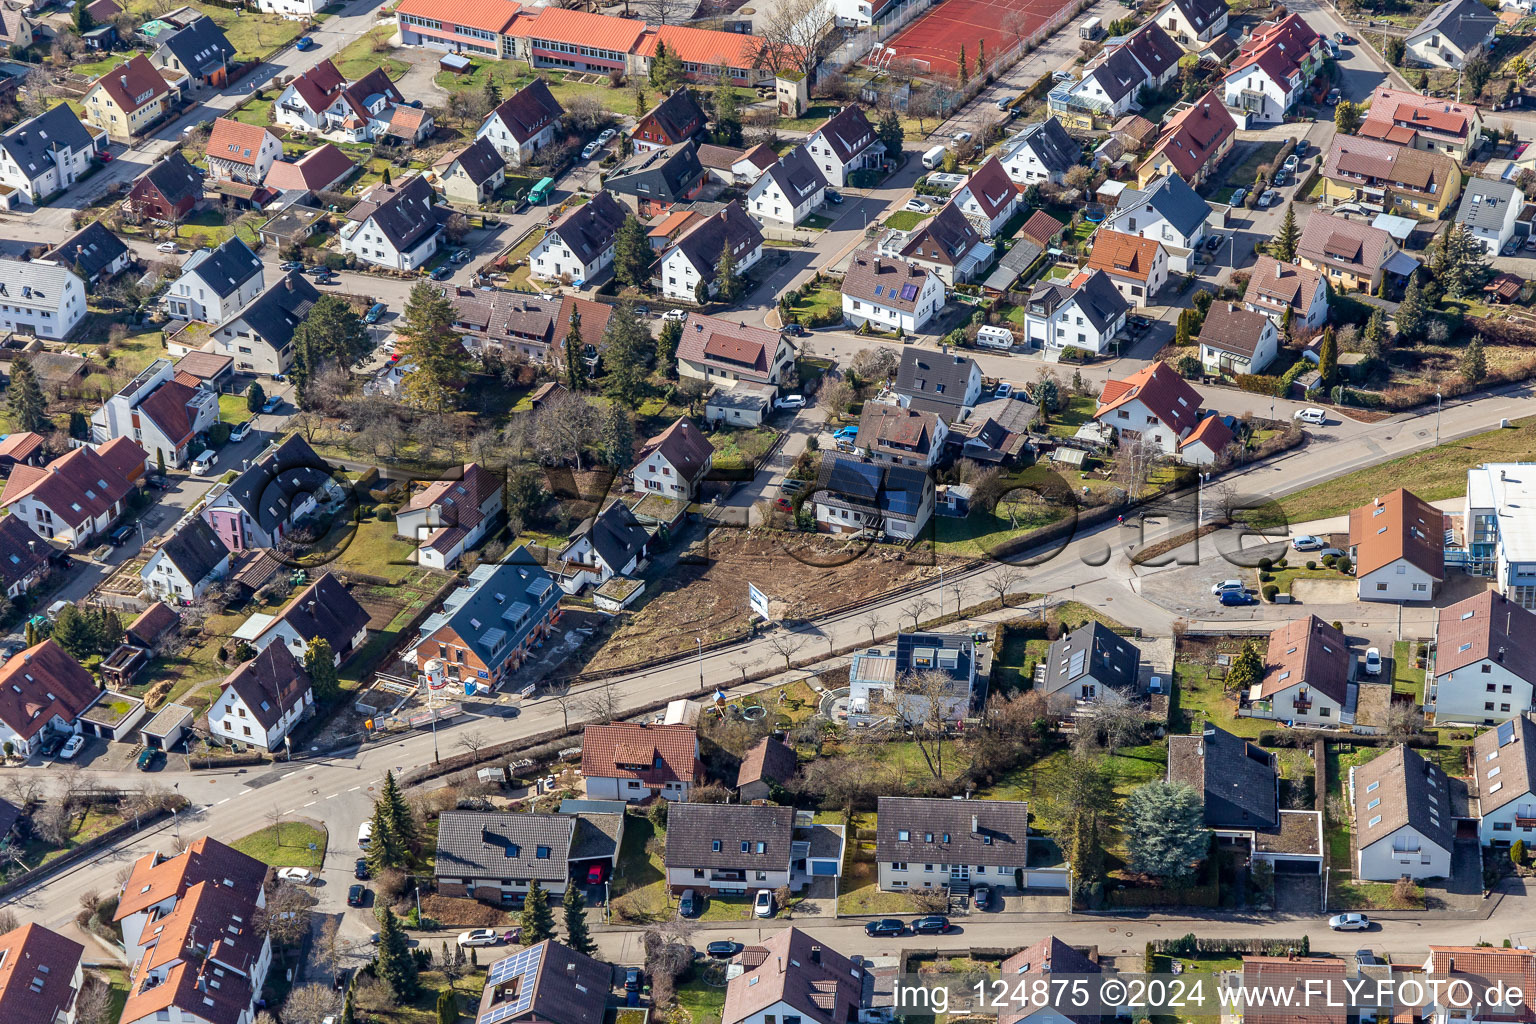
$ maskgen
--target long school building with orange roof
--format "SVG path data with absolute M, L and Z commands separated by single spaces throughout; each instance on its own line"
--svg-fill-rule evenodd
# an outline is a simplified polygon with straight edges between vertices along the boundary
M 689 78 L 713 82 L 724 68 L 738 84 L 749 86 L 772 80 L 773 72 L 759 56 L 763 41 L 752 35 L 679 26 L 650 27 L 643 21 L 553 7 L 525 7 L 512 0 L 403 0 L 396 11 L 402 43 L 480 57 L 523 61 L 536 69 L 557 69 L 604 74 L 646 75 L 661 46 L 679 57 Z

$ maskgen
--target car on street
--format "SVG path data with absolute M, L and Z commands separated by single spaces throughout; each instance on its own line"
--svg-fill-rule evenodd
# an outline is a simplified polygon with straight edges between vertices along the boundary
M 138 756 L 135 763 L 138 771 L 145 772 L 150 771 L 164 754 L 159 748 L 145 748 Z
M 1274 189 L 1266 189 L 1261 195 L 1258 204 L 1260 208 L 1266 209 L 1278 202 L 1279 198 L 1278 192 Z
M 298 39 L 295 44 L 295 48 L 302 52 L 308 50 L 316 46 L 311 36 L 303 36 Z
M 45 756 L 50 757 L 55 756 L 64 741 L 63 734 L 51 733 L 43 742 L 39 751 Z
M 102 150 L 97 155 L 100 160 L 104 163 L 111 162 L 114 158 L 113 154 L 107 150 Z
M 1244 590 L 1228 590 L 1220 592 L 1219 603 L 1225 607 L 1245 606 L 1256 602 L 1256 598 Z
M 1242 206 L 1248 194 L 1247 187 L 1239 187 L 1233 192 L 1229 202 L 1232 207 L 1237 207 Z
M 867 936 L 873 937 L 892 936 L 899 936 L 905 934 L 906 926 L 901 920 L 892 918 L 885 918 L 867 922 L 864 927 Z
M 1127 319 L 1127 323 L 1135 329 L 1144 331 L 1152 326 L 1157 322 L 1154 318 L 1140 314 L 1132 314 Z
M 833 432 L 833 436 L 835 440 L 851 440 L 857 437 L 858 429 L 856 426 L 845 426 Z
M 391 365 L 398 363 L 401 359 L 401 354 L 397 352 L 394 352 L 389 355 L 387 362 Z
M 1012 103 L 1012 99 L 1008 97 L 1001 97 L 996 102 L 996 109 L 1005 111 L 1008 110 Z
M 1309 551 L 1320 550 L 1326 543 L 1320 538 L 1314 535 L 1298 535 L 1292 538 L 1292 547 L 1297 551 Z
M 281 407 L 283 399 L 279 396 L 274 395 L 267 398 L 262 407 L 262 413 L 271 414 Z
M 366 858 L 357 858 L 355 864 L 354 877 L 360 880 L 368 880 L 370 877 L 370 872 Z
M 1315 425 L 1323 425 L 1326 421 L 1326 414 L 1323 409 L 1316 407 L 1306 407 L 1295 412 L 1292 419 Z
M 1283 167 L 1286 171 L 1293 174 L 1298 171 L 1300 164 L 1300 158 L 1294 153 L 1284 161 Z
M 444 280 L 451 276 L 453 270 L 452 266 L 448 264 L 444 264 L 433 271 L 430 276 L 433 280 L 440 281 Z
M 347 905 L 355 907 L 363 906 L 367 889 L 363 884 L 353 884 L 348 888 Z
M 1013 392 L 1013 386 L 1008 382 L 1000 382 L 995 392 L 995 397 L 999 399 L 1009 398 Z
M 696 891 L 692 889 L 685 889 L 680 896 L 678 910 L 679 916 L 686 918 L 697 916 L 701 909 Z
M 615 129 L 609 128 L 602 131 L 599 135 L 597 141 L 601 144 L 606 144 L 614 138 L 616 134 Z
M 1355 39 L 1346 32 L 1340 31 L 1335 33 L 1335 38 L 1341 45 L 1354 45 Z
M 706 956 L 719 959 L 728 959 L 741 952 L 744 947 L 741 943 L 727 940 L 716 940 L 708 943 L 706 947 Z
M 201 476 L 209 474 L 212 470 L 217 461 L 217 453 L 210 449 L 202 452 L 193 459 L 189 467 L 192 474 Z
M 776 399 L 774 404 L 776 409 L 799 409 L 804 407 L 806 403 L 804 395 L 800 394 L 789 394 Z
M 387 304 L 380 302 L 375 302 L 367 311 L 364 318 L 367 324 L 377 324 L 387 310 Z
M 231 430 L 229 440 L 234 443 L 240 442 L 246 439 L 253 428 L 251 421 L 244 421 Z
M 781 332 L 792 337 L 801 337 L 808 336 L 810 332 L 802 325 L 796 322 L 791 322 L 784 325 Z
M 1224 240 L 1222 236 L 1218 234 L 1213 234 L 1206 240 L 1206 248 L 1213 252 L 1219 250 Z
M 280 880 L 299 885 L 309 885 L 315 881 L 315 874 L 308 869 L 300 867 L 285 867 L 277 870 L 276 877 Z
M 834 190 L 830 189 L 826 189 L 824 193 L 825 202 L 835 205 L 841 205 L 844 201 L 842 195 Z
M 954 927 L 946 916 L 940 915 L 930 915 L 914 920 L 911 925 L 911 929 L 914 934 L 946 934 Z
M 1331 89 L 1327 95 L 1325 102 L 1329 105 L 1336 105 L 1339 101 L 1341 97 L 1341 90 L 1335 87 Z
M 1331 929 L 1337 931 L 1363 931 L 1370 929 L 1370 922 L 1368 916 L 1362 913 L 1344 913 L 1330 917 L 1328 923 Z
M 494 929 L 482 928 L 461 932 L 456 939 L 459 947 L 476 947 L 497 945 L 501 940 L 500 934 Z
M 1380 674 L 1382 667 L 1382 660 L 1379 648 L 1375 647 L 1370 647 L 1366 653 L 1364 663 L 1364 669 L 1367 675 L 1375 676 Z
M 1324 559 L 1331 555 L 1336 558 L 1341 558 L 1347 555 L 1346 551 L 1337 547 L 1326 547 L 1316 552 L 1317 559 Z
M 317 278 L 322 277 L 329 276 L 332 272 L 330 268 L 322 264 L 307 268 L 305 272 Z
M 295 271 L 303 273 L 305 269 L 305 264 L 299 261 L 286 261 L 279 264 L 279 270 L 285 273 Z
M 159 252 L 173 254 L 179 252 L 179 247 L 176 242 L 167 241 L 161 243 L 156 247 Z
M 587 144 L 582 151 L 582 159 L 590 159 L 598 153 L 602 147 L 595 141 Z
M 772 891 L 767 889 L 760 889 L 756 894 L 753 904 L 753 915 L 760 918 L 771 918 L 775 912 L 775 905 Z
M 991 896 L 991 891 L 989 887 L 985 885 L 978 885 L 973 888 L 972 895 L 972 901 L 975 908 L 980 909 L 984 909 L 990 904 Z
M 1246 590 L 1245 584 L 1241 580 L 1235 579 L 1227 579 L 1214 584 L 1211 591 L 1213 596 L 1218 596 L 1222 593 L 1228 591 L 1233 591 L 1242 592 Z
M 907 201 L 903 209 L 910 212 L 927 213 L 931 212 L 932 208 L 930 204 L 918 198 L 914 198 Z

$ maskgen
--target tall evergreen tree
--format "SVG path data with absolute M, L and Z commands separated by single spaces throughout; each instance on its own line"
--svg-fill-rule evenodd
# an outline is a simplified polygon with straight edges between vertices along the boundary
M 1388 340 L 1385 316 L 1380 308 L 1373 310 L 1366 326 L 1363 337 L 1363 350 L 1370 358 L 1381 358 L 1388 346 Z
M 29 359 L 17 358 L 12 362 L 10 391 L 8 401 L 12 422 L 18 431 L 42 432 L 48 428 L 45 396 Z
M 501 101 L 501 90 L 494 77 L 488 76 L 485 82 L 483 92 L 488 108 L 493 110 L 498 107 Z
M 976 76 L 980 78 L 985 76 L 986 60 L 985 39 L 983 38 L 978 41 L 978 52 L 976 60 Z
M 677 352 L 683 333 L 683 322 L 675 320 L 667 320 L 663 324 L 657 343 L 657 359 L 658 369 L 669 379 L 678 379 L 677 359 Z
M 1403 298 L 1394 315 L 1394 319 L 1398 334 L 1402 338 L 1410 342 L 1418 340 L 1424 328 L 1428 310 L 1426 301 L 1416 273 L 1410 279 Z
M 1487 369 L 1483 338 L 1480 334 L 1474 336 L 1468 344 L 1463 354 L 1460 367 L 1460 372 L 1468 384 L 1475 385 L 1481 383 L 1486 377 Z
M 716 265 L 716 276 L 717 296 L 722 302 L 731 303 L 736 299 L 739 291 L 740 280 L 736 270 L 737 263 L 730 250 L 729 245 L 724 245 Z
M 605 393 L 630 408 L 634 408 L 643 395 L 647 373 L 646 361 L 652 340 L 646 327 L 640 323 L 630 305 L 622 304 L 614 308 L 605 329 L 604 362 L 606 369 L 603 385 Z
M 696 304 L 703 306 L 709 302 L 710 298 L 710 292 L 708 282 L 701 277 L 694 287 L 694 296 Z
M 259 382 L 252 382 L 246 393 L 247 410 L 252 413 L 259 413 L 262 409 L 266 400 L 265 392 Z
M 330 643 L 323 637 L 317 636 L 307 645 L 304 662 L 306 670 L 309 674 L 315 699 L 329 703 L 341 695 L 339 676 L 335 664 L 335 655 Z
M 565 366 L 567 387 L 574 392 L 585 390 L 587 383 L 586 363 L 583 350 L 584 342 L 581 332 L 581 315 L 579 309 L 573 309 L 570 320 L 570 326 L 565 339 Z
M 629 214 L 616 234 L 613 265 L 615 277 L 621 282 L 632 287 L 641 287 L 646 281 L 654 253 L 649 244 L 647 228 L 634 216 Z
M 894 110 L 888 110 L 882 115 L 877 128 L 877 135 L 885 147 L 887 154 L 893 161 L 901 151 L 904 140 L 904 131 L 899 117 Z
M 458 1024 L 459 1014 L 456 995 L 451 987 L 439 991 L 436 1003 L 436 1011 L 438 1024 Z
M 572 884 L 567 890 L 564 900 L 564 918 L 567 932 L 566 945 L 579 952 L 594 957 L 597 950 L 597 945 L 591 935 L 587 924 L 585 901 L 581 890 Z
M 1338 366 L 1338 351 L 1336 337 L 1332 326 L 1325 329 L 1319 352 L 1319 374 L 1324 387 L 1330 387 L 1335 382 Z
M 628 410 L 622 403 L 616 402 L 609 402 L 602 429 L 602 443 L 605 461 L 612 467 L 620 468 L 628 466 L 633 461 L 635 436 Z
M 964 87 L 968 80 L 968 73 L 966 51 L 963 44 L 959 50 L 957 65 L 957 82 L 960 87 Z
M 370 819 L 371 827 L 370 839 L 365 858 L 374 875 L 390 869 L 403 869 L 409 866 L 409 851 L 394 828 L 390 813 L 383 801 L 377 800 Z
M 418 408 L 440 413 L 450 409 L 458 396 L 454 387 L 466 378 L 469 367 L 469 358 L 453 325 L 456 317 L 453 305 L 428 282 L 423 281 L 413 287 L 398 331 L 402 359 L 415 367 L 403 380 L 403 389 L 408 400 Z
M 73 27 L 76 35 L 83 36 L 96 27 L 95 20 L 84 3 L 77 3 L 73 11 L 72 18 Z
M 1297 222 L 1293 203 L 1288 203 L 1286 212 L 1276 236 L 1271 244 L 1271 252 L 1276 259 L 1283 263 L 1290 263 L 1295 259 L 1300 232 Z
M 354 974 L 347 984 L 342 1010 L 339 1020 L 339 1024 L 355 1024 L 354 991 L 356 974 Z
M 722 70 L 713 101 L 715 118 L 714 139 L 718 145 L 739 146 L 743 138 L 740 99 L 728 75 Z
M 379 802 L 385 806 L 391 829 L 408 851 L 413 851 L 420 846 L 420 831 L 414 812 L 397 783 L 392 771 L 386 771 L 386 775 L 380 791 Z
M 642 82 L 639 78 L 634 78 L 633 83 L 634 109 L 634 115 L 637 119 L 643 117 L 647 110 L 647 97 Z
M 379 915 L 380 925 L 375 965 L 375 973 L 388 984 L 396 999 L 403 1003 L 413 1001 L 419 992 L 419 976 L 415 960 L 408 946 L 408 940 L 397 918 L 388 906 L 383 906 Z
M 293 361 L 289 374 L 294 380 L 301 406 L 306 405 L 305 396 L 307 386 L 326 365 L 333 364 L 348 368 L 361 363 L 373 350 L 373 341 L 362 319 L 345 300 L 334 294 L 327 294 L 318 299 L 293 332 L 292 340 L 294 347 Z
M 548 904 L 548 894 L 535 878 L 527 892 L 521 915 L 521 933 L 518 940 L 525 945 L 533 945 L 555 936 L 555 930 L 552 912 Z

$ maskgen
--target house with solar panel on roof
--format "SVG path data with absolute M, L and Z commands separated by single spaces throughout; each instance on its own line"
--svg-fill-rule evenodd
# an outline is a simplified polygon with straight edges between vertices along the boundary
M 1491 725 L 1531 710 L 1536 704 L 1536 615 L 1491 590 L 1439 609 L 1424 691 L 1423 710 L 1438 726 L 1461 723 Z
M 550 939 L 517 951 L 491 965 L 487 973 L 485 988 L 474 1016 L 475 1024 L 602 1024 L 607 1012 L 606 997 L 612 986 L 613 969 L 610 965 L 582 954 L 554 940 Z
M 1529 845 L 1536 840 L 1536 720 L 1528 711 L 1479 734 L 1472 743 L 1473 782 L 1471 788 L 1472 809 L 1479 819 L 1479 838 L 1483 845 L 1508 847 L 1517 839 Z
M 402 658 L 422 672 L 431 659 L 441 661 L 448 685 L 465 689 L 496 690 L 541 644 L 559 619 L 559 599 L 563 594 L 551 575 L 538 565 L 525 547 L 519 546 L 501 564 L 481 564 L 470 574 L 469 581 L 449 594 L 442 608 L 422 624 L 418 637 Z
M 942 714 L 945 721 L 958 721 L 979 711 L 986 698 L 990 668 L 989 647 L 977 644 L 969 634 L 923 633 L 900 633 L 894 646 L 872 647 L 854 655 L 849 672 L 849 712 L 861 714 L 892 714 L 914 723 L 929 720 L 934 698 L 942 701 Z M 942 688 L 908 683 L 924 673 L 935 673 L 945 678 Z
M 811 497 L 818 532 L 837 535 L 869 532 L 877 538 L 912 539 L 921 533 L 933 513 L 935 498 L 934 482 L 926 470 L 914 467 L 878 464 L 830 453 L 823 459 Z

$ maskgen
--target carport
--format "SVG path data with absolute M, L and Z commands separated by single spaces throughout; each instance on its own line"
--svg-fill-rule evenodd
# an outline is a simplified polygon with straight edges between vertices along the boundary
M 612 801 L 567 799 L 561 803 L 560 813 L 576 817 L 576 825 L 572 839 L 568 863 L 573 884 L 586 885 L 588 872 L 594 865 L 602 868 L 604 882 L 612 878 L 621 846 L 624 821 L 623 802 Z
M 191 708 L 181 704 L 171 703 L 161 709 L 141 728 L 141 737 L 145 746 L 151 749 L 170 750 L 190 731 L 195 716 Z
M 109 741 L 124 739 L 131 734 L 131 730 L 145 715 L 146 709 L 143 701 L 130 695 L 108 690 L 102 693 L 99 699 L 78 716 L 76 723 L 81 733 L 87 736 L 96 736 Z

